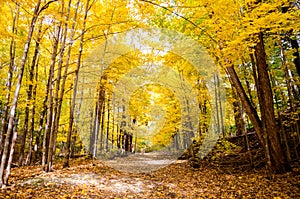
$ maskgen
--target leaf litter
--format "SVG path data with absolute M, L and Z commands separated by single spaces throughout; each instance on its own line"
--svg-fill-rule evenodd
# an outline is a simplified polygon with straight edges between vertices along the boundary
M 295 168 L 293 172 L 281 175 L 276 175 L 271 179 L 267 179 L 264 170 L 253 171 L 253 170 L 236 171 L 235 167 L 223 169 L 221 166 L 216 166 L 208 162 L 201 162 L 200 166 L 196 169 L 192 168 L 188 162 L 184 161 L 177 161 L 165 167 L 155 171 L 139 173 L 127 172 L 116 170 L 107 166 L 98 160 L 93 162 L 84 158 L 72 160 L 70 168 L 62 168 L 62 164 L 56 164 L 55 171 L 47 173 L 42 171 L 40 166 L 26 166 L 18 168 L 13 168 L 9 187 L 0 190 L 0 198 L 88 198 L 271 198 L 275 199 L 286 198 L 300 198 L 300 186 L 299 168 Z

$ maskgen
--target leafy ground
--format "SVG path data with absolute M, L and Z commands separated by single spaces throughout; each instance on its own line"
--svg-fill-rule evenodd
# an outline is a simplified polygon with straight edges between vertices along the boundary
M 0 198 L 275 198 L 300 198 L 300 171 L 296 167 L 293 172 L 282 175 L 275 175 L 272 180 L 267 179 L 263 169 L 257 170 L 226 166 L 227 167 L 217 166 L 207 162 L 201 162 L 198 169 L 193 169 L 187 161 L 175 161 L 171 164 L 155 171 L 140 173 L 136 173 L 122 172 L 111 168 L 98 161 L 93 166 L 92 161 L 84 158 L 81 158 L 76 160 L 72 160 L 70 168 L 62 168 L 61 164 L 57 164 L 54 172 L 46 173 L 40 170 L 40 166 L 30 166 L 18 168 L 13 168 L 10 180 L 11 186 L 4 189 L 0 190 Z

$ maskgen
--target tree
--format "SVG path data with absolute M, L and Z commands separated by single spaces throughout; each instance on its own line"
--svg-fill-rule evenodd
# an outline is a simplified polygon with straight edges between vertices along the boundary
M 71 149 L 70 150 L 71 142 L 71 137 L 73 129 L 74 114 L 75 108 L 75 103 L 77 91 L 78 77 L 79 72 L 81 64 L 81 59 L 83 48 L 84 39 L 86 28 L 86 23 L 88 12 L 91 7 L 90 2 L 91 1 L 87 0 L 85 7 L 84 17 L 83 20 L 83 24 L 81 32 L 80 42 L 79 51 L 75 73 L 73 88 L 72 103 L 70 109 L 70 116 L 68 134 L 67 147 L 67 151 L 64 166 L 67 167 L 69 166 L 69 161 Z
M 171 28 L 178 28 L 178 23 L 181 23 L 182 30 L 200 41 L 208 50 L 211 55 L 215 58 L 216 62 L 226 70 L 240 98 L 261 142 L 265 149 L 267 156 L 270 156 L 270 167 L 274 173 L 280 173 L 290 171 L 290 166 L 285 158 L 279 141 L 274 112 L 273 96 L 268 75 L 267 59 L 264 47 L 264 41 L 262 36 L 266 31 L 268 35 L 274 35 L 279 34 L 283 31 L 289 31 L 291 27 L 290 19 L 296 19 L 296 14 L 290 6 L 288 2 L 274 1 L 276 2 L 262 2 L 258 1 L 252 2 L 234 2 L 228 1 L 187 3 L 179 1 L 161 5 L 158 2 L 142 1 L 157 7 L 158 12 L 168 11 L 172 17 L 176 22 L 161 23 L 156 17 L 150 20 L 163 28 L 166 24 Z M 251 54 L 254 49 L 257 68 L 257 82 L 256 86 L 260 109 L 259 113 L 254 108 L 241 83 L 240 79 L 235 71 L 234 66 L 242 60 L 239 58 L 246 54 Z M 285 6 L 289 7 L 287 12 L 283 13 L 279 10 Z M 296 27 L 297 23 L 291 23 Z M 194 21 L 190 19 L 199 19 Z M 181 22 L 177 21 L 181 18 Z
M 22 81 L 23 77 L 24 70 L 27 59 L 27 58 L 32 37 L 39 14 L 48 7 L 50 3 L 54 2 L 55 1 L 50 1 L 43 6 L 41 6 L 41 0 L 39 0 L 36 5 L 34 9 L 33 15 L 29 28 L 29 30 L 26 42 L 24 48 L 24 50 L 20 66 L 16 88 L 14 94 L 12 105 L 10 109 L 10 112 L 8 124 L 6 136 L 3 152 L 1 160 L 0 171 L 0 186 L 5 186 L 8 182 L 3 180 L 4 168 L 6 164 L 6 159 L 8 155 L 10 142 L 10 137 L 12 133 L 13 129 L 15 116 L 15 112 L 17 107 L 18 99 Z M 11 157 L 14 154 L 10 153 Z M 10 165 L 7 166 L 10 167 Z

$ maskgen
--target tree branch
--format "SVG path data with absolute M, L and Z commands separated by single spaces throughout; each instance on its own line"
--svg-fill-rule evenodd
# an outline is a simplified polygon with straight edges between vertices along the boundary
M 45 4 L 38 12 L 37 15 L 38 15 L 44 10 L 48 8 L 51 3 L 58 1 L 59 0 L 51 0 Z
M 148 3 L 161 8 L 164 9 L 169 12 L 183 19 L 191 24 L 195 27 L 202 31 L 205 35 L 209 37 L 213 42 L 217 44 L 218 42 L 209 34 L 202 28 L 200 27 L 195 23 L 189 19 L 184 16 L 181 15 L 171 10 L 167 7 L 160 5 L 152 1 L 148 0 L 140 0 L 140 1 Z

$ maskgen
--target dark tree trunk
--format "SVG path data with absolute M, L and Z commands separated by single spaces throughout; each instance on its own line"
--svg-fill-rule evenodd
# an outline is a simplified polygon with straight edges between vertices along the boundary
M 244 106 L 245 110 L 251 121 L 255 129 L 261 143 L 264 144 L 264 141 L 262 131 L 262 125 L 259 117 L 257 113 L 255 108 L 252 105 L 239 79 L 233 66 L 229 66 L 231 67 L 227 67 L 227 71 L 230 77 L 230 79 L 232 82 L 232 84 L 235 88 L 240 99 Z
M 91 151 L 93 158 L 96 158 L 97 156 L 97 145 L 99 132 L 100 120 L 99 118 L 101 118 L 101 110 L 100 103 L 99 101 L 96 103 L 95 112 L 94 125 L 92 133 L 92 151 Z
M 115 115 L 114 109 L 112 104 L 113 113 L 112 114 L 112 129 L 111 133 L 112 131 L 111 136 L 111 149 L 115 148 L 114 147 L 114 141 L 115 143 L 114 138 L 115 124 L 115 118 L 114 113 Z
M 271 166 L 272 172 L 278 173 L 282 173 L 287 172 L 292 170 L 287 160 L 283 151 L 280 143 L 278 129 L 276 125 L 274 110 L 273 97 L 268 70 L 268 66 L 266 62 L 266 57 L 263 40 L 263 33 L 259 33 L 259 40 L 255 48 L 255 55 L 257 66 L 258 83 L 260 87 L 258 91 L 260 95 L 260 105 L 262 125 L 263 132 L 267 139 L 265 140 L 268 144 L 270 148 Z
M 220 118 L 219 113 L 218 94 L 217 84 L 216 75 L 214 75 L 214 83 L 215 99 L 216 115 L 216 120 L 217 132 L 220 133 L 220 120 L 219 116 Z
M 299 49 L 299 45 L 296 39 L 290 39 L 291 45 L 294 50 L 295 48 L 295 52 L 293 54 L 294 58 L 293 62 L 294 62 L 298 75 L 300 76 L 300 60 Z
M 92 109 L 90 112 L 90 136 L 89 151 L 90 155 L 94 156 L 94 152 L 95 140 L 95 136 L 98 136 L 96 135 L 95 126 L 97 118 L 97 115 L 98 103 L 96 103 L 95 112 L 95 113 L 94 115 Z M 94 117 L 95 114 L 95 119 Z
M 223 108 L 221 97 L 222 97 L 221 94 L 222 96 L 221 90 L 220 79 L 218 74 L 216 74 L 217 85 L 218 93 L 219 106 L 220 118 L 220 126 L 222 133 L 224 139 L 225 137 L 225 129 L 223 114 L 223 110 L 222 106 Z
M 102 103 L 103 105 L 102 104 L 100 111 L 101 109 L 100 119 L 101 117 L 101 122 L 100 137 L 100 153 L 102 154 L 104 146 L 103 140 L 104 134 L 104 129 L 105 113 L 105 93 L 103 89 L 103 98 L 101 98 Z
M 121 142 L 120 139 L 121 141 L 120 130 L 119 125 L 117 125 L 117 148 L 120 149 L 121 147 Z
M 42 149 L 42 144 L 44 144 L 44 142 L 41 142 L 42 133 L 44 121 L 45 115 L 46 117 L 47 109 L 48 94 L 46 91 L 46 95 L 43 101 L 43 107 L 42 111 L 40 115 L 39 122 L 39 126 L 35 141 L 34 150 L 33 159 L 32 157 L 32 162 L 33 162 L 37 161 L 35 160 L 41 158 L 40 151 L 41 147 Z M 36 67 L 36 79 L 38 75 L 38 64 Z M 47 85 L 46 87 L 48 88 L 50 81 L 49 76 L 48 78 Z M 45 139 L 45 135 L 44 133 L 44 137 Z M 44 138 L 43 140 L 45 140 Z
M 244 134 L 243 129 L 243 125 L 241 107 L 241 103 L 238 97 L 234 87 L 232 87 L 232 95 L 234 99 L 233 100 L 233 104 L 232 102 L 233 107 L 234 115 L 236 130 L 236 135 L 239 136 L 243 135 Z
M 108 100 L 107 98 L 107 122 L 106 137 L 106 152 L 108 152 L 109 148 L 109 131 L 110 117 L 110 108 L 109 104 L 110 104 L 109 96 L 107 96 Z

